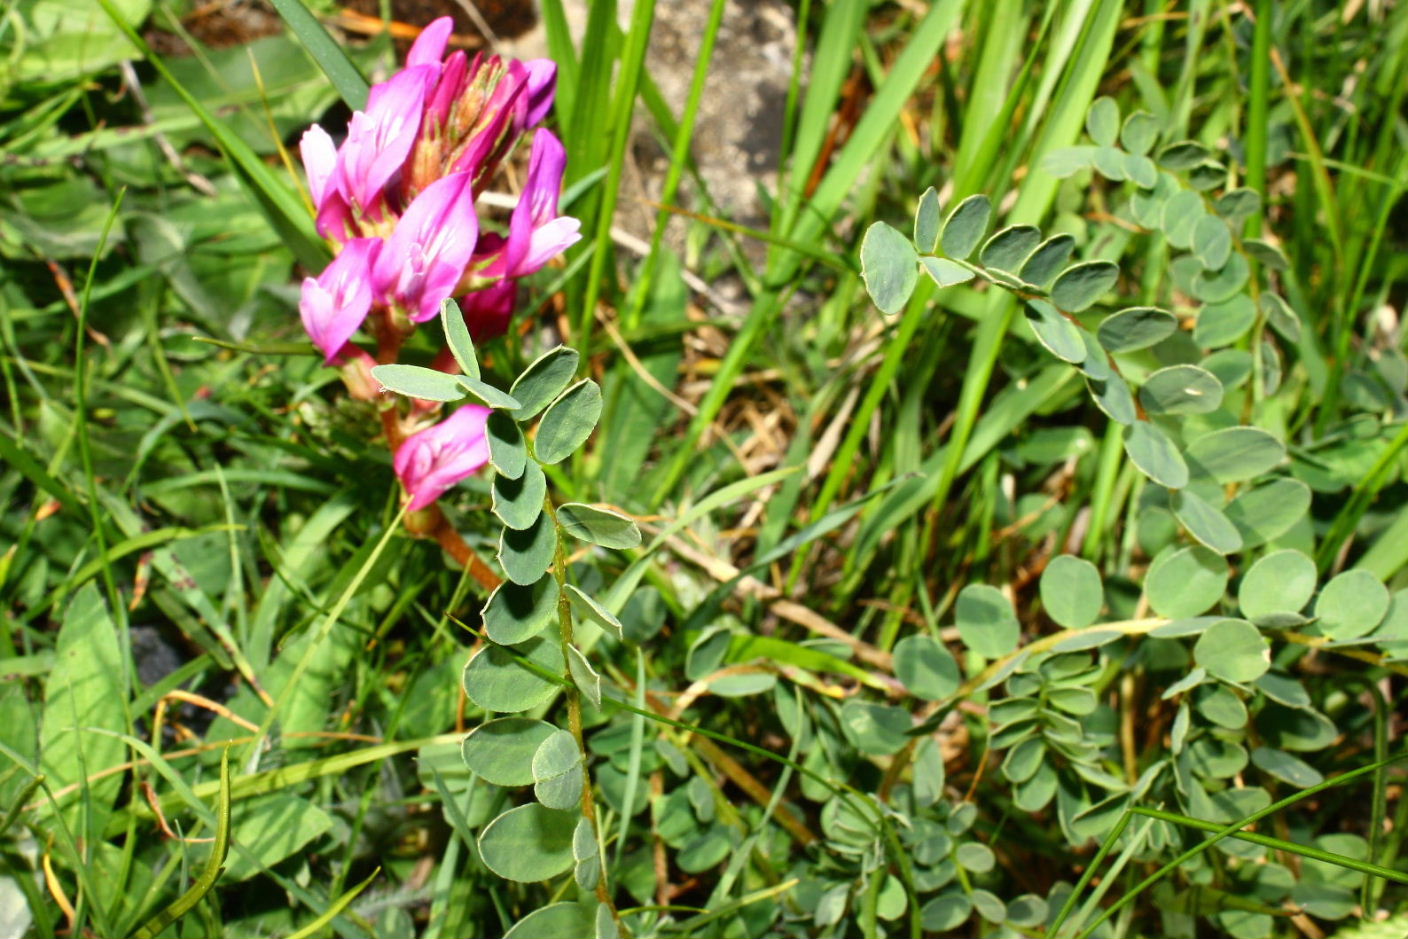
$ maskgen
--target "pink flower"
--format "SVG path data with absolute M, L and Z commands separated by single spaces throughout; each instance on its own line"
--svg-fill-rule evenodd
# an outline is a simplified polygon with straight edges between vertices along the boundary
M 300 303 L 300 315 L 306 330 L 316 346 L 325 354 L 328 364 L 333 361 L 365 319 L 371 307 L 373 294 L 370 278 L 371 268 L 381 248 L 381 239 L 368 238 L 349 241 L 318 278 L 307 277 L 303 282 Z
M 332 139 L 320 125 L 314 124 L 307 129 L 300 140 L 300 154 L 306 173 L 311 197 L 315 206 L 321 206 L 337 167 L 337 153 Z
M 488 277 L 522 277 L 540 270 L 551 258 L 580 240 L 580 222 L 574 218 L 557 215 L 560 188 L 566 160 L 564 147 L 551 132 L 541 129 L 535 134 L 525 189 L 511 215 L 508 238 L 498 241 L 487 240 L 481 255 L 496 256 L 483 268 L 482 275 Z
M 516 280 L 506 278 L 498 281 L 486 288 L 469 293 L 462 298 L 460 304 L 469 331 L 474 341 L 482 342 L 505 335 L 517 303 L 518 287 Z
M 471 475 L 489 461 L 489 450 L 485 427 L 491 409 L 477 405 L 468 405 L 460 408 L 442 422 L 408 437 L 399 447 L 394 458 L 394 469 L 410 498 L 407 510 L 416 511 L 430 505 L 451 487 Z
M 522 67 L 526 74 L 524 80 L 526 87 L 526 111 L 519 131 L 535 126 L 545 119 L 553 104 L 558 65 L 550 59 L 532 59 L 522 63 Z
M 365 212 L 371 209 L 388 184 L 402 167 L 416 142 L 428 87 L 438 71 L 438 66 L 422 65 L 404 69 L 388 81 L 372 86 L 366 112 L 353 112 L 347 138 L 338 154 L 336 180 L 342 196 Z
M 435 181 L 417 196 L 400 219 L 372 265 L 372 284 L 379 298 L 402 309 L 413 322 L 424 322 L 437 317 L 441 303 L 452 295 L 470 260 L 478 237 L 478 224 L 469 174 L 457 173 Z
M 423 29 L 409 50 L 405 62 L 405 67 L 410 68 L 422 65 L 433 65 L 438 69 L 448 41 L 453 31 L 453 23 L 451 17 L 445 16 L 436 19 Z

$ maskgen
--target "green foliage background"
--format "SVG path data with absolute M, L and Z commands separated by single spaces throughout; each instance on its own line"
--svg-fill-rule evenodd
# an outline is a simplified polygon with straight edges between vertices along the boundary
M 542 14 L 562 82 L 554 121 L 570 151 L 567 204 L 588 237 L 530 290 L 535 328 L 479 351 L 478 395 L 508 411 L 494 467 L 443 501 L 466 541 L 523 587 L 490 597 L 436 546 L 401 532 L 396 485 L 369 406 L 346 401 L 297 328 L 295 274 L 325 259 L 283 148 L 392 59 L 385 37 L 338 52 L 307 8 L 279 0 L 291 33 L 216 51 L 183 34 L 187 4 L 140 0 L 34 0 L 9 6 L 0 29 L 0 376 L 0 547 L 0 921 L 12 935 L 667 936 L 1403 936 L 1401 699 L 1408 645 L 1407 364 L 1403 350 L 1408 10 L 1391 4 L 882 3 L 803 0 L 781 166 L 765 232 L 721 224 L 689 151 L 725 3 L 714 0 L 685 109 L 672 111 L 645 65 L 656 4 L 596 2 L 575 45 L 556 0 Z M 691 218 L 661 210 L 647 254 L 623 252 L 612 235 L 633 119 L 666 143 L 665 205 L 689 182 Z M 684 276 L 743 285 L 742 314 L 692 294 Z M 153 27 L 186 39 L 196 55 L 167 57 L 148 47 Z M 550 496 L 541 516 L 510 483 L 537 472 Z M 510 397 L 528 392 L 557 415 L 539 424 Z M 596 838 L 568 811 L 586 787 Z M 666 247 L 665 225 L 683 226 L 683 255 Z

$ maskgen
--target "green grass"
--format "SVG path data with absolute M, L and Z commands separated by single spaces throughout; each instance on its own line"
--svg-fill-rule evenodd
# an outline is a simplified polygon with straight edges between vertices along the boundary
M 1299 710 L 1255 686 L 1230 689 L 1253 737 L 1214 722 L 1210 689 L 1163 697 L 1191 669 L 1194 639 L 1146 638 L 1161 625 L 1140 591 L 1153 556 L 1177 528 L 1071 370 L 1045 356 L 1008 292 L 923 284 L 894 318 L 869 301 L 856 262 L 862 233 L 877 220 L 907 232 L 922 190 L 990 195 L 999 221 L 1076 234 L 1078 258 L 1120 259 L 1122 305 L 1170 303 L 1173 277 L 1162 238 L 1114 221 L 1119 186 L 1042 172 L 1042 155 L 1083 142 L 1088 106 L 1103 94 L 1231 157 L 1228 173 L 1266 201 L 1246 235 L 1278 238 L 1290 264 L 1279 284 L 1303 326 L 1299 343 L 1279 341 L 1284 383 L 1244 419 L 1286 435 L 1293 473 L 1317 490 L 1308 515 L 1279 543 L 1313 555 L 1323 577 L 1361 568 L 1396 591 L 1408 585 L 1408 528 L 1403 522 L 1408 366 L 1403 347 L 1408 10 L 1395 5 L 1266 4 L 802 2 L 777 177 L 758 233 L 721 219 L 693 156 L 707 80 L 730 69 L 720 42 L 735 7 L 715 1 L 681 109 L 664 100 L 645 56 L 664 4 L 591 3 L 585 39 L 574 46 L 560 2 L 544 2 L 546 38 L 561 71 L 556 115 L 585 239 L 526 293 L 542 328 L 481 349 L 487 378 L 503 388 L 561 327 L 605 392 L 604 418 L 583 456 L 551 469 L 554 500 L 611 503 L 641 520 L 645 547 L 575 556 L 570 574 L 624 623 L 627 642 L 585 633 L 607 702 L 582 714 L 613 897 L 633 935 L 1255 935 L 1351 935 L 1403 917 L 1404 780 L 1393 710 L 1403 688 L 1402 642 L 1326 649 L 1307 623 L 1275 634 L 1274 664 L 1306 692 Z M 278 0 L 292 35 L 264 40 L 257 56 L 159 57 L 142 38 L 194 4 L 104 0 L 77 40 L 49 38 L 17 9 L 1 28 L 0 185 L 0 610 L 0 909 L 27 908 L 25 935 L 498 936 L 535 909 L 589 895 L 565 873 L 546 885 L 509 883 L 482 864 L 475 840 L 502 809 L 531 799 L 471 776 L 458 742 L 489 716 L 463 697 L 459 675 L 481 636 L 483 591 L 433 543 L 408 537 L 372 408 L 345 398 L 298 328 L 295 284 L 327 258 L 279 147 L 364 89 L 385 41 L 341 52 L 300 2 Z M 1103 749 L 1099 773 L 1069 774 L 1049 805 L 1026 811 L 988 715 L 1011 699 L 1017 653 L 982 660 L 953 629 L 962 588 L 997 585 L 1013 604 L 1029 654 L 1082 638 L 1054 623 L 1039 594 L 1040 572 L 1060 553 L 1077 553 L 1099 568 L 1115 640 L 1086 651 L 1097 708 L 1071 723 Z M 622 251 L 613 236 L 632 129 L 664 140 L 669 166 L 645 255 Z M 1220 777 L 1177 764 L 1263 746 L 1287 710 L 1305 722 L 1297 758 L 1328 782 L 1300 788 L 1250 762 Z M 445 501 L 452 524 L 483 558 L 494 555 L 488 479 L 474 478 Z M 952 688 L 920 695 L 902 664 L 918 636 L 958 656 Z M 693 281 L 742 283 L 741 313 L 717 311 Z M 1204 729 L 1194 757 L 1169 749 L 1179 719 Z M 1256 841 L 1215 841 L 1257 814 Z M 1237 558 L 1225 615 L 1258 550 Z M 564 722 L 566 695 L 525 715 Z M 122 83 L 130 55 L 149 109 Z M 662 236 L 667 220 L 685 232 L 683 256 Z M 765 244 L 756 269 L 741 247 L 754 236 Z

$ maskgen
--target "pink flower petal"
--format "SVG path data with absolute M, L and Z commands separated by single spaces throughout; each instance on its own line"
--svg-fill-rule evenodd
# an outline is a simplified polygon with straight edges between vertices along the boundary
M 489 449 L 485 429 L 490 409 L 476 405 L 468 405 L 460 408 L 442 422 L 407 438 L 398 449 L 393 461 L 394 469 L 410 498 L 407 510 L 414 511 L 427 507 L 454 485 L 471 475 L 489 461 Z
M 380 246 L 380 239 L 356 239 L 349 242 L 318 278 L 307 277 L 303 282 L 300 303 L 300 316 L 308 334 L 330 363 L 337 357 L 350 338 L 360 327 L 370 310 L 373 296 L 369 278 L 370 268 Z
M 300 140 L 300 155 L 306 172 L 310 193 L 314 206 L 320 208 L 337 167 L 337 155 L 335 146 L 331 138 L 321 126 L 314 124 L 307 129 Z
M 415 198 L 400 219 L 373 266 L 372 283 L 378 296 L 405 311 L 414 322 L 425 322 L 438 316 L 440 304 L 452 294 L 472 256 L 478 235 L 478 225 L 474 207 L 474 196 L 468 173 L 457 173 L 435 181 Z
M 385 187 L 405 162 L 414 144 L 420 126 L 428 84 L 438 72 L 438 67 L 425 65 L 402 70 L 386 82 L 372 87 L 366 112 L 354 112 L 349 125 L 348 137 L 339 153 L 338 182 L 344 198 L 365 210 L 369 209 L 381 195 Z
M 435 20 L 424 28 L 409 50 L 405 62 L 407 68 L 423 65 L 431 65 L 439 67 L 449 38 L 453 31 L 453 20 L 446 15 Z
M 557 65 L 553 60 L 544 58 L 525 61 L 523 65 L 527 73 L 527 110 L 524 122 L 524 129 L 535 126 L 545 119 L 553 104 L 554 99 L 557 74 Z

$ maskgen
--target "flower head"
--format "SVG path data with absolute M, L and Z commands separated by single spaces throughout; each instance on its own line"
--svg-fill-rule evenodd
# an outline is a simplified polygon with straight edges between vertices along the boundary
M 559 140 L 549 131 L 541 129 L 535 134 L 525 188 L 512 214 L 507 239 L 482 239 L 479 257 L 490 259 L 479 274 L 485 277 L 522 277 L 540 270 L 548 260 L 580 240 L 578 219 L 558 215 L 559 192 L 566 162 L 565 150 Z
M 410 499 L 408 511 L 417 511 L 430 505 L 451 487 L 471 475 L 489 461 L 489 449 L 485 428 L 491 409 L 477 405 L 468 405 L 460 408 L 440 423 L 410 436 L 401 444 L 394 457 L 394 469 Z
M 366 238 L 349 241 L 318 278 L 307 277 L 303 282 L 300 303 L 300 315 L 306 331 L 325 356 L 328 363 L 332 363 L 369 313 L 373 299 L 370 270 L 381 249 L 381 239 Z
M 414 322 L 424 322 L 436 318 L 442 302 L 453 294 L 472 256 L 478 237 L 478 226 L 469 174 L 459 173 L 437 180 L 416 197 L 399 220 L 372 267 L 372 282 L 377 294 L 385 303 L 399 307 Z
M 438 71 L 437 66 L 421 65 L 404 69 L 387 81 L 373 86 L 370 92 L 366 111 L 354 112 L 348 128 L 348 137 L 338 154 L 336 181 L 342 196 L 364 212 L 370 211 L 405 162 L 415 144 L 421 121 L 427 89 Z

